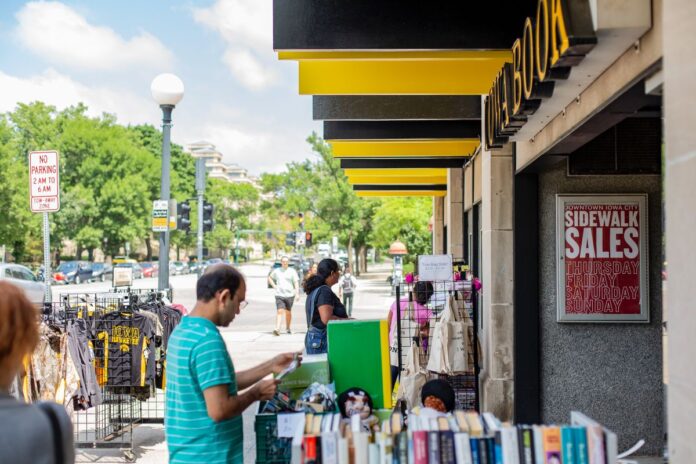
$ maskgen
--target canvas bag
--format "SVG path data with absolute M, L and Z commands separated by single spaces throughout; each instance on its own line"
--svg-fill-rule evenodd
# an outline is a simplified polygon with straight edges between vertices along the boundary
M 409 302 L 402 304 L 400 308 L 401 322 L 401 333 L 397 333 L 397 312 L 395 308 L 392 323 L 394 327 L 394 336 L 390 343 L 390 365 L 394 366 L 398 366 L 399 362 L 398 357 L 398 347 L 399 339 L 402 339 L 402 347 L 407 350 L 406 346 L 412 345 L 415 343 L 413 338 L 419 336 L 419 332 L 417 328 L 418 324 L 414 321 L 415 317 L 414 316 L 413 301 L 409 301 Z M 413 333 L 416 326 L 415 335 Z
M 469 325 L 463 320 L 457 320 L 456 311 L 452 308 L 455 304 L 459 307 L 454 298 L 450 296 L 441 317 L 434 327 L 427 367 L 428 371 L 449 375 L 466 373 L 469 369 L 468 354 Z
M 427 371 L 420 366 L 420 349 L 416 344 L 412 344 L 408 349 L 405 369 L 401 372 L 397 394 L 397 400 L 405 400 L 408 410 L 420 405 L 420 394 L 423 386 L 427 381 Z

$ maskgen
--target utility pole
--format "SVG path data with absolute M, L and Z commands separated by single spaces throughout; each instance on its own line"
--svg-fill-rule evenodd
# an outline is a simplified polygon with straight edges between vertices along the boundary
M 196 162 L 196 186 L 198 205 L 197 242 L 197 258 L 198 262 L 197 271 L 198 276 L 200 277 L 202 268 L 203 258 L 203 243 L 204 239 L 203 224 L 203 218 L 204 196 L 206 181 L 205 159 L 199 157 Z

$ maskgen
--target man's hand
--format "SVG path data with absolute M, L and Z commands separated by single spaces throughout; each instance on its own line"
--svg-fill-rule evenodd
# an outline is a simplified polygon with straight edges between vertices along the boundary
M 255 394 L 254 396 L 259 400 L 270 400 L 276 394 L 277 386 L 280 382 L 280 380 L 272 379 L 260 380 L 253 388 Z
M 291 353 L 283 353 L 278 355 L 271 359 L 271 369 L 273 374 L 278 374 L 284 370 L 293 360 L 298 355 L 298 362 L 301 363 L 301 356 L 297 353 Z

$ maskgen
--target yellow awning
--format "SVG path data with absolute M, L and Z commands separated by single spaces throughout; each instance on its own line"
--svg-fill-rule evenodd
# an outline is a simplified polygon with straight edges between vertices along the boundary
M 350 169 L 344 169 L 345 175 L 349 177 L 366 176 L 393 177 L 447 177 L 447 168 L 386 168 L 356 169 Z
M 480 143 L 479 139 L 432 139 L 430 140 L 389 141 L 359 141 L 337 140 L 330 141 L 334 157 L 342 158 L 351 157 L 442 157 L 468 156 L 473 154 Z
M 497 60 L 512 61 L 512 55 L 510 50 L 414 50 L 410 51 L 404 50 L 377 50 L 373 51 L 367 50 L 360 51 L 322 50 L 284 50 L 278 52 L 278 60 L 308 61 L 312 60 L 335 61 L 411 61 L 415 60 L 436 61 L 452 60 L 465 61 Z
M 447 176 L 431 177 L 409 177 L 405 176 L 401 177 L 366 176 L 348 176 L 348 182 L 352 185 L 366 184 L 367 185 L 405 185 L 428 184 L 447 184 Z
M 435 190 L 431 191 L 390 191 L 357 191 L 355 192 L 358 197 L 429 197 L 443 197 L 446 195 L 446 191 L 439 191 Z
M 344 60 L 340 61 L 326 60 L 299 61 L 299 94 L 304 95 L 482 95 L 488 93 L 493 82 L 506 60 L 502 59 L 476 59 L 474 60 Z

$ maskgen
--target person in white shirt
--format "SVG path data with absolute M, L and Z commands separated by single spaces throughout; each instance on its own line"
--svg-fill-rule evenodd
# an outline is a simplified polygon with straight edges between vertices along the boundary
M 354 291 L 357 285 L 357 281 L 353 275 L 352 277 L 350 266 L 346 266 L 344 274 L 340 278 L 338 283 L 339 289 L 339 296 L 342 300 L 347 312 L 347 316 L 351 317 L 352 312 Z
M 281 267 L 276 269 L 269 275 L 268 280 L 269 285 L 275 289 L 275 298 L 277 311 L 276 322 L 276 327 L 272 333 L 279 337 L 283 318 L 285 318 L 286 328 L 286 333 L 291 334 L 291 311 L 294 301 L 299 300 L 299 278 L 297 273 L 294 269 L 289 267 L 289 259 L 286 255 L 281 258 Z

